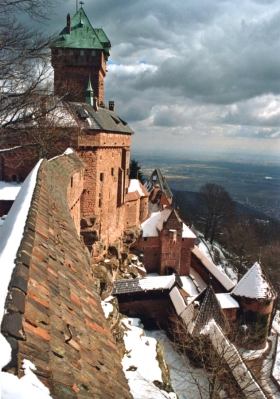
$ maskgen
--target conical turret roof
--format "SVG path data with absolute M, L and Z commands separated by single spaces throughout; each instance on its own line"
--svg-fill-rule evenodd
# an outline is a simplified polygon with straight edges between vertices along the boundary
M 246 274 L 242 278 L 238 283 L 232 292 L 233 295 L 243 297 L 261 300 L 272 300 L 276 298 L 276 293 L 273 287 L 264 273 L 260 264 L 256 262 Z

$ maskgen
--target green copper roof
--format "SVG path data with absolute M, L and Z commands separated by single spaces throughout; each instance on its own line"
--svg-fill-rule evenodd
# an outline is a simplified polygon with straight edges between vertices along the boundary
M 103 29 L 94 29 L 91 24 L 83 9 L 84 8 L 80 8 L 73 17 L 71 21 L 71 32 L 67 34 L 67 27 L 65 27 L 53 42 L 51 47 L 69 48 L 90 49 L 100 49 L 104 51 L 109 54 L 110 49 L 111 45 Z

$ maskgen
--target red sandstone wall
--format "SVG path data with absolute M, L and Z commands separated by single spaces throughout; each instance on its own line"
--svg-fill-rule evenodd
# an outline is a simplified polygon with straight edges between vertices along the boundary
M 75 225 L 75 226 L 79 236 L 80 232 L 80 198 L 82 194 L 83 190 L 84 176 L 84 172 L 82 169 L 81 171 L 73 175 L 69 184 L 67 188 L 67 200 L 69 208 L 70 213 Z
M 0 172 L 1 180 L 9 182 L 17 179 L 22 182 L 28 175 L 40 159 L 42 156 L 38 147 L 36 146 L 27 146 L 3 154 L 0 158 Z M 67 128 L 66 131 L 61 129 L 50 131 L 46 146 L 48 150 L 47 154 L 43 155 L 49 159 L 62 154 L 68 147 L 77 148 L 77 137 L 78 133 L 77 129 Z M 31 128 L 29 136 L 28 133 L 20 135 L 16 134 L 15 138 L 9 140 L 5 138 L 6 147 L 11 148 L 20 144 L 24 145 L 37 140 L 40 144 L 40 138 L 36 136 L 38 133 L 35 129 L 33 133 Z M 9 134 L 9 128 L 5 131 Z M 58 141 L 60 137 L 62 141 Z M 54 146 L 53 142 L 56 142 Z
M 133 201 L 126 202 L 125 207 L 126 211 L 125 218 L 125 222 L 126 226 L 124 227 L 130 227 L 139 225 L 140 204 L 140 198 L 135 198 L 135 200 Z
M 252 311 L 261 314 L 268 314 L 272 313 L 274 304 L 274 301 L 259 301 L 252 299 L 246 298 L 242 298 L 235 296 L 234 298 L 237 300 L 244 312 Z
M 141 197 L 140 202 L 140 223 L 142 223 L 148 216 L 148 215 L 149 209 L 148 211 L 149 198 L 147 197 Z
M 130 135 L 115 135 L 111 133 L 100 133 L 93 137 L 89 135 L 86 140 L 88 145 L 92 137 L 94 144 L 98 142 L 104 144 L 102 147 L 85 150 L 81 149 L 77 151 L 86 164 L 85 171 L 85 190 L 82 196 L 81 203 L 81 217 L 94 216 L 100 215 L 99 234 L 99 240 L 103 248 L 101 251 L 101 246 L 95 246 L 95 255 L 97 258 L 101 257 L 103 252 L 108 250 L 108 246 L 113 243 L 117 239 L 122 236 L 125 225 L 126 227 L 124 201 L 128 186 L 128 173 L 130 157 L 130 153 L 128 149 L 122 147 L 124 142 L 130 145 Z M 106 146 L 111 142 L 112 146 Z
M 174 309 L 168 294 L 165 296 L 161 296 L 158 292 L 158 298 L 154 297 L 155 298 L 147 299 L 143 298 L 142 300 L 133 299 L 132 301 L 125 302 L 119 301 L 119 306 L 120 312 L 129 316 L 130 317 L 139 317 L 143 321 L 153 318 L 156 319 L 159 325 L 164 327 L 168 321 L 168 317 L 173 316 Z
M 159 237 L 148 237 L 146 238 L 140 237 L 137 241 L 136 245 L 133 247 L 137 250 L 143 253 L 144 255 L 144 261 L 145 267 L 148 273 L 155 273 L 153 272 L 159 273 L 160 263 L 160 252 Z
M 85 102 L 85 92 L 88 85 L 89 76 L 90 77 L 94 94 L 100 101 L 104 102 L 104 79 L 106 75 L 106 61 L 102 50 L 95 50 L 95 54 L 91 50 L 83 49 L 58 49 L 54 48 L 52 51 L 52 65 L 54 69 L 54 81 L 55 95 L 65 96 L 68 101 L 74 101 Z M 83 55 L 81 55 L 81 51 L 83 51 Z

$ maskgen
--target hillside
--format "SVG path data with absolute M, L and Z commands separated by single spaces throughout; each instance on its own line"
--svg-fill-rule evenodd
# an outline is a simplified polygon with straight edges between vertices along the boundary
M 179 207 L 180 211 L 180 215 L 184 221 L 185 221 L 189 224 L 196 223 L 198 219 L 196 201 L 197 203 L 196 197 L 198 193 L 191 191 L 185 191 L 176 190 L 171 187 L 173 195 L 173 203 L 175 207 Z M 254 209 L 250 207 L 235 201 L 236 209 L 236 213 L 239 215 L 245 215 L 253 217 L 255 219 L 267 221 L 265 220 L 272 220 L 272 218 L 264 213 Z

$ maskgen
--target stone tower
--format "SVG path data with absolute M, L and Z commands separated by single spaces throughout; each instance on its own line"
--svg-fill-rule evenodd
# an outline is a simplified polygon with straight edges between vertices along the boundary
M 102 29 L 93 28 L 82 7 L 81 7 L 71 19 L 70 14 L 67 15 L 66 26 L 51 44 L 51 60 L 54 71 L 54 95 L 61 96 L 69 101 L 85 102 L 85 93 L 88 86 L 89 78 L 91 82 L 94 95 L 98 100 L 99 105 L 104 102 L 104 79 L 106 75 L 106 62 L 110 54 L 111 43 Z
M 239 303 L 241 312 L 240 315 L 242 323 L 249 329 L 249 339 L 247 345 L 248 349 L 260 349 L 265 347 L 268 334 L 271 322 L 271 317 L 274 307 L 274 303 L 277 296 L 276 292 L 264 273 L 260 264 L 256 262 L 247 273 L 241 279 L 233 290 L 232 295 L 237 301 Z

